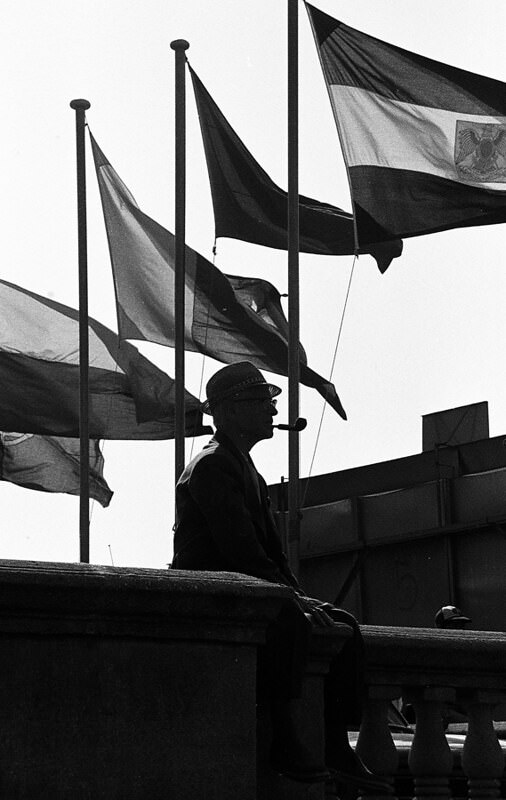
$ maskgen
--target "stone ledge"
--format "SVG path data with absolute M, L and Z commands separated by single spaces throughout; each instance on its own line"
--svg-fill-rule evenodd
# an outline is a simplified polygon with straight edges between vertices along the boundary
M 367 681 L 374 684 L 385 683 L 416 686 L 433 685 L 450 686 L 461 688 L 503 689 L 506 678 L 506 632 L 462 630 L 443 630 L 423 628 L 373 626 L 365 625 L 361 627 L 365 642 L 367 655 Z
M 283 608 L 293 602 L 292 589 L 239 574 L 227 573 L 140 569 L 65 563 L 12 561 L 0 560 L 0 632 L 6 635 L 18 632 L 38 634 L 122 636 L 186 639 L 196 638 L 256 642 L 262 642 L 266 626 L 275 619 Z

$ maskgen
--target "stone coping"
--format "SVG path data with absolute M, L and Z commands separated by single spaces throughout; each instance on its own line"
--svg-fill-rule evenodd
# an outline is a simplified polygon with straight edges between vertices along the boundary
M 191 590 L 192 587 L 203 586 L 211 593 L 220 592 L 225 588 L 230 591 L 258 587 L 266 587 L 273 591 L 279 590 L 283 593 L 291 593 L 288 588 L 246 575 L 230 572 L 200 571 L 127 567 L 118 567 L 81 563 L 10 560 L 0 559 L 0 584 L 28 583 L 54 585 L 89 583 L 119 588 L 123 587 L 166 590 L 170 592 Z
M 506 631 L 447 630 L 423 628 L 374 626 L 364 624 L 361 628 L 365 640 L 367 657 L 367 681 L 376 684 L 393 684 L 417 686 L 452 686 L 456 688 L 506 690 Z
M 45 632 L 57 630 L 80 633 L 150 635 L 182 638 L 244 638 L 249 641 L 261 641 L 266 626 L 276 618 L 284 607 L 293 603 L 293 594 L 290 588 L 235 573 L 199 572 L 132 568 L 70 563 L 0 560 L 0 631 L 13 633 L 17 628 Z
M 78 635 L 150 637 L 172 639 L 195 639 L 258 643 L 264 642 L 266 628 L 283 612 L 294 608 L 294 596 L 291 588 L 236 573 L 119 567 L 76 563 L 0 560 L 0 634 Z M 311 640 L 311 652 L 316 657 L 325 657 L 340 649 L 352 632 L 345 624 L 331 629 L 314 628 Z

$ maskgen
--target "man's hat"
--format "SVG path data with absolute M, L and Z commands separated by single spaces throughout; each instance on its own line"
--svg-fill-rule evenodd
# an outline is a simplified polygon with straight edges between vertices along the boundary
M 444 606 L 435 614 L 435 623 L 437 627 L 444 628 L 447 623 L 455 621 L 466 622 L 471 622 L 471 619 L 463 615 L 462 614 L 460 609 L 454 606 L 448 605 L 449 606 Z
M 212 414 L 211 410 L 214 405 L 224 399 L 229 398 L 253 388 L 264 387 L 268 390 L 271 398 L 281 394 L 281 388 L 267 382 L 261 372 L 251 362 L 244 361 L 227 365 L 214 374 L 209 380 L 206 387 L 206 394 L 207 398 L 202 405 L 203 413 Z

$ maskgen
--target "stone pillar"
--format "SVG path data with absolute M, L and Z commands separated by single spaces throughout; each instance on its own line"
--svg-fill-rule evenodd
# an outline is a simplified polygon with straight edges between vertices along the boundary
M 317 764 L 325 762 L 324 710 L 324 679 L 328 672 L 330 661 L 342 648 L 351 632 L 347 625 L 337 624 L 332 628 L 314 628 L 312 633 L 309 658 L 301 697 L 291 701 L 292 718 L 299 733 L 301 742 Z M 259 708 L 258 733 L 258 800 L 325 800 L 329 800 L 336 797 L 332 782 L 309 784 L 289 779 L 274 772 L 269 766 L 269 752 L 272 732 L 270 725 L 268 706 L 264 705 Z
M 469 794 L 470 800 L 489 800 L 500 796 L 500 780 L 503 774 L 505 766 L 505 759 L 495 731 L 493 726 L 492 713 L 494 706 L 501 702 L 502 697 L 496 693 L 477 691 L 470 696 L 466 705 L 469 719 L 468 732 L 464 746 L 462 761 L 463 770 L 468 780 Z
M 399 757 L 388 726 L 388 713 L 390 702 L 401 694 L 401 687 L 377 686 L 368 686 L 367 691 L 367 697 L 357 744 L 357 752 L 371 771 L 388 781 L 391 791 L 387 794 L 374 794 L 374 798 L 381 798 L 388 797 L 394 800 L 394 782 L 399 761 Z M 372 796 L 367 794 L 368 799 Z
M 256 800 L 256 651 L 264 642 L 266 629 L 291 599 L 291 590 L 234 574 L 125 569 L 84 565 L 0 561 L 0 793 L 3 800 L 110 800 L 115 797 L 124 800 Z
M 420 800 L 441 800 L 450 796 L 449 789 L 449 777 L 452 771 L 453 763 L 452 753 L 445 737 L 442 718 L 442 703 L 454 701 L 455 693 L 453 689 L 435 688 L 428 687 L 417 690 L 408 695 L 408 700 L 413 703 L 416 715 L 416 723 L 415 734 L 409 758 L 409 767 L 414 777 L 415 789 L 415 799 Z

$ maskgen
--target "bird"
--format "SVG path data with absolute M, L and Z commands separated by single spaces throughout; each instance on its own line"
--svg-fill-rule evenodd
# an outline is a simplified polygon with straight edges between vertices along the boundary
M 485 174 L 497 170 L 499 166 L 498 159 L 502 156 L 506 161 L 506 127 L 502 126 L 497 131 L 497 126 L 493 125 L 493 131 L 483 130 L 481 137 L 473 127 L 465 127 L 458 132 L 458 151 L 456 155 L 456 165 L 460 164 L 470 156 L 472 156 L 471 162 L 467 166 L 474 172 Z

